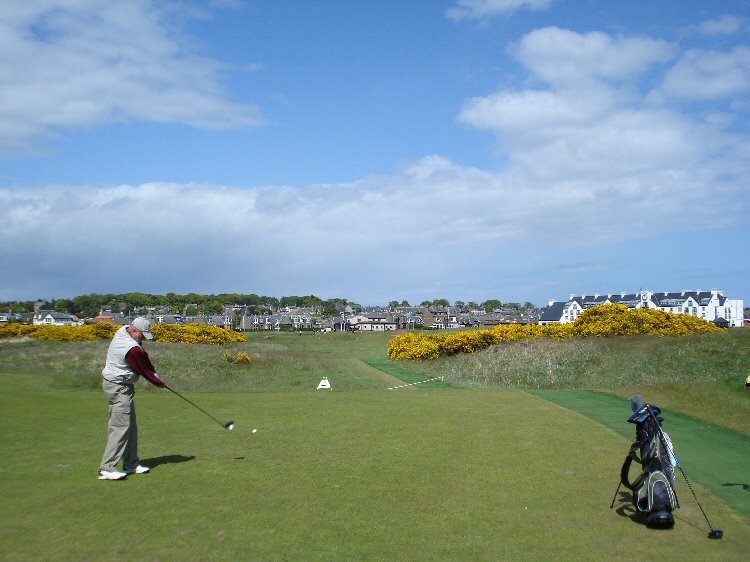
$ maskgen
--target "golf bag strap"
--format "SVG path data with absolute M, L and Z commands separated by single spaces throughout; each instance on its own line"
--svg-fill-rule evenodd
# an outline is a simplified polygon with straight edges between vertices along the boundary
M 645 465 L 655 456 L 655 452 L 652 451 L 648 458 L 640 456 L 639 453 L 645 445 L 645 442 L 635 441 L 631 446 L 631 448 L 628 454 L 629 457 L 636 462 L 641 465 Z
M 645 471 L 641 472 L 637 478 L 631 483 L 629 480 L 629 473 L 633 458 L 629 454 L 625 459 L 621 469 L 620 478 L 622 484 L 627 488 L 634 492 L 643 485 L 644 480 L 649 476 Z
M 621 483 L 626 487 L 631 490 L 635 490 L 635 485 L 629 482 L 629 472 L 633 458 L 629 453 L 625 458 L 624 462 L 621 468 L 620 477 Z

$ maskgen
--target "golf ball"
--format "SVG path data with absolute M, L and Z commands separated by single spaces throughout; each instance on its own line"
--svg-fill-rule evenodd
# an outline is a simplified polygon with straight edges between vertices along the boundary
M 255 429 L 252 429 L 252 433 L 257 433 L 258 429 L 257 431 L 257 428 L 253 428 Z
M 234 425 L 235 424 L 230 424 L 227 428 L 228 429 L 231 431 L 232 429 L 233 431 Z

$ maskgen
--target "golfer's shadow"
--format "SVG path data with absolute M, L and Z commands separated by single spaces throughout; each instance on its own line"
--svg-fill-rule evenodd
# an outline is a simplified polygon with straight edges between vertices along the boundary
M 721 485 L 727 487 L 731 486 L 735 486 L 740 487 L 744 490 L 748 492 L 750 492 L 750 484 L 744 483 L 725 483 Z
M 173 464 L 186 462 L 194 460 L 196 457 L 193 455 L 186 456 L 184 455 L 164 455 L 166 456 L 155 457 L 147 459 L 142 459 L 142 463 L 146 466 L 153 468 L 165 464 Z

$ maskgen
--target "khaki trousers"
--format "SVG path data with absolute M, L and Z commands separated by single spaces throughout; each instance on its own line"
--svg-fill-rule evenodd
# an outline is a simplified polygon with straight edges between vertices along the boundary
M 120 460 L 123 459 L 123 469 L 133 469 L 139 465 L 136 414 L 134 399 L 135 390 L 133 384 L 118 384 L 103 379 L 102 386 L 109 405 L 108 440 L 101 463 L 100 470 L 111 471 L 118 471 L 117 466 Z

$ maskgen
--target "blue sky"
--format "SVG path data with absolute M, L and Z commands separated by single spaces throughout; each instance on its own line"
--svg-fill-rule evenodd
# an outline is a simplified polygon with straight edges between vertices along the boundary
M 448 1 L 238 0 L 193 1 L 5 0 L 0 13 L 0 300 L 72 297 L 84 293 L 240 292 L 275 296 L 312 294 L 380 305 L 392 300 L 530 301 L 539 305 L 574 294 L 719 288 L 729 297 L 750 300 L 748 246 L 750 149 L 750 8 L 739 1 L 452 0 Z

